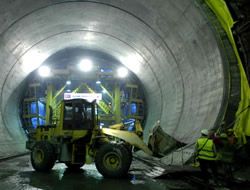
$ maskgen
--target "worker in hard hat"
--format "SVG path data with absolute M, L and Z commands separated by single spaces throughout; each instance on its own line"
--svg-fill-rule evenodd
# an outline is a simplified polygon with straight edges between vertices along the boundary
M 215 185 L 216 183 L 217 185 L 217 173 L 218 175 L 217 168 L 217 155 L 215 146 L 213 141 L 209 136 L 209 132 L 207 129 L 203 129 L 201 132 L 201 137 L 197 140 L 196 147 L 196 157 L 200 164 L 200 167 L 203 179 L 204 179 L 205 183 L 209 184 L 209 169 L 211 169 Z
M 227 130 L 226 133 L 228 137 L 228 140 L 229 144 L 234 145 L 237 143 L 237 139 L 235 135 L 234 134 L 234 130 L 231 128 Z
M 236 138 L 233 133 L 233 129 L 229 129 L 225 132 L 227 133 L 221 133 L 220 137 L 222 144 L 222 145 L 219 149 L 220 161 L 224 171 L 226 180 L 231 181 L 233 178 L 232 166 L 234 161 L 234 153 L 236 149 Z

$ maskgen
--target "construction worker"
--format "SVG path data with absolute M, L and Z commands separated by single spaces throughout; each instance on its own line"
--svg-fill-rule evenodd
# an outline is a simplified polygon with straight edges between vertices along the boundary
M 225 132 L 227 133 L 222 133 L 220 136 L 222 144 L 222 146 L 220 146 L 219 151 L 220 158 L 219 159 L 223 168 L 226 180 L 230 182 L 233 178 L 232 166 L 234 161 L 234 154 L 236 147 L 236 138 L 233 133 L 233 131 L 234 130 L 230 129 Z
M 196 147 L 196 157 L 200 164 L 201 173 L 205 183 L 208 184 L 209 184 L 209 169 L 211 169 L 213 177 L 214 183 L 217 184 L 217 155 L 215 147 L 213 140 L 209 137 L 209 132 L 207 129 L 203 129 L 201 132 L 201 137 L 197 140 Z
M 228 137 L 228 140 L 229 144 L 234 145 L 237 143 L 237 139 L 234 134 L 234 130 L 230 128 L 231 129 L 228 129 L 226 133 Z

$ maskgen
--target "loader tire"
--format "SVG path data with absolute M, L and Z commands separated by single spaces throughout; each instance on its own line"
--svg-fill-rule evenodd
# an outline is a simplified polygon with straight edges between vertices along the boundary
M 131 154 L 128 150 L 124 145 L 110 144 L 106 144 L 102 146 L 101 146 L 96 155 L 95 162 L 96 167 L 99 172 L 105 177 L 110 178 L 118 178 L 125 177 L 127 174 L 131 164 L 132 158 Z
M 31 163 L 33 167 L 36 171 L 42 172 L 46 172 L 51 170 L 53 167 L 55 163 L 56 157 L 53 145 L 46 141 L 39 141 L 41 142 L 37 142 L 32 149 L 31 154 Z
M 65 163 L 65 164 L 68 168 L 70 170 L 75 171 L 80 169 L 84 164 L 84 163 L 75 164 L 69 163 Z

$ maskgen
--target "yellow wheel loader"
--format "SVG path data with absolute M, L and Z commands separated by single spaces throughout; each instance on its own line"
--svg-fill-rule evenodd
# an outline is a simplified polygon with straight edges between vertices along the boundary
M 97 120 L 97 106 L 95 101 L 89 102 L 83 99 L 74 99 L 72 100 L 63 100 L 60 105 L 60 113 L 57 123 L 53 125 L 48 125 L 38 126 L 33 133 L 29 134 L 25 147 L 31 151 L 31 164 L 36 171 L 45 172 L 52 169 L 56 161 L 63 163 L 70 169 L 78 169 L 85 164 L 90 164 L 94 162 L 98 171 L 105 177 L 114 178 L 119 178 L 125 176 L 129 169 L 132 159 L 132 145 L 143 150 L 149 154 L 153 154 L 143 142 L 140 136 L 141 132 L 131 132 L 108 128 L 99 128 Z

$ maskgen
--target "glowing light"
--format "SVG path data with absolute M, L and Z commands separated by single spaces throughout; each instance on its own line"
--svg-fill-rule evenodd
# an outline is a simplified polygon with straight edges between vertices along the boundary
M 101 82 L 102 81 L 98 80 L 97 79 L 96 84 L 101 84 Z
M 92 33 L 88 33 L 84 36 L 84 40 L 93 40 L 95 38 L 93 34 Z
M 47 66 L 43 65 L 45 66 L 41 66 L 38 70 L 39 75 L 42 77 L 49 77 L 51 73 L 51 69 Z
M 69 79 L 67 82 L 66 80 L 66 85 L 71 85 L 71 81 Z
M 65 90 L 68 92 L 71 92 L 71 90 L 69 89 Z
M 121 59 L 121 62 L 130 70 L 136 74 L 139 74 L 141 70 L 142 64 L 144 61 L 144 60 L 140 55 L 136 53 L 137 54 L 132 54 Z
M 79 64 L 80 65 L 78 65 L 80 70 L 84 72 L 88 72 L 92 70 L 93 66 L 93 64 L 91 60 L 87 59 L 83 59 Z
M 30 51 L 23 56 L 20 61 L 21 61 L 21 67 L 23 72 L 27 74 L 28 74 L 35 70 L 36 69 L 47 59 L 48 55 L 46 54 L 41 53 L 34 50 L 35 51 Z
M 39 67 L 41 63 L 38 63 L 36 62 L 32 64 L 29 62 L 24 62 L 21 67 L 22 67 L 22 69 L 26 74 L 27 72 L 27 74 L 31 72 Z
M 126 68 L 122 67 L 120 67 L 117 71 L 118 77 L 123 78 L 125 78 L 128 74 L 128 70 Z

